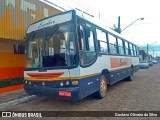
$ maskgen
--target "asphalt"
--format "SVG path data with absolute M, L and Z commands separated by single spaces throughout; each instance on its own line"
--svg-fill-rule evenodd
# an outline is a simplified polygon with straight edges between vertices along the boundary
M 32 96 L 27 95 L 23 89 L 20 90 L 17 90 L 1 94 L 0 95 L 0 110 L 2 110 L 7 107 L 23 103 L 33 99 L 37 97 L 32 95 Z

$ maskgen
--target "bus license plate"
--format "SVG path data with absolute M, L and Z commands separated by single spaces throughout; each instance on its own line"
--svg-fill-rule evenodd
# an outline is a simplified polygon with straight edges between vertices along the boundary
M 69 91 L 59 91 L 59 96 L 71 96 L 71 92 Z

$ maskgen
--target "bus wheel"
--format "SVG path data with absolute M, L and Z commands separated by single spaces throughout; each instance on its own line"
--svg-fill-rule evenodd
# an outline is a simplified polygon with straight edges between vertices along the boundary
M 129 76 L 125 79 L 128 81 L 132 81 L 133 79 L 134 73 L 132 68 L 132 71 L 130 75 L 131 76 Z
M 130 73 L 132 74 L 128 77 L 128 81 L 132 81 L 133 79 L 133 73 Z
M 101 75 L 100 81 L 99 90 L 96 94 L 97 98 L 101 99 L 105 97 L 107 89 L 107 83 L 106 79 L 104 75 Z

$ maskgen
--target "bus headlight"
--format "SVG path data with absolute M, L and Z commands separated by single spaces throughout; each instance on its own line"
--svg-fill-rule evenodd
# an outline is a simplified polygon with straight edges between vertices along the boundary
M 45 82 L 42 82 L 42 86 L 45 86 Z
M 27 81 L 24 82 L 27 84 Z
M 31 85 L 31 82 L 29 82 L 29 85 Z
M 69 81 L 66 81 L 66 85 L 68 86 L 69 85 Z
M 64 85 L 63 82 L 60 82 L 60 86 L 62 87 Z

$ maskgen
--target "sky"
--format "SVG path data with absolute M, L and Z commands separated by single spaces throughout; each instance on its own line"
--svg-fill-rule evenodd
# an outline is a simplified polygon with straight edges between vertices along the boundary
M 118 16 L 120 16 L 121 20 L 121 29 L 125 28 L 127 26 L 137 19 L 140 18 L 144 18 L 144 20 L 139 20 L 137 21 L 122 32 L 121 34 L 127 38 L 131 41 L 139 45 L 144 44 L 151 44 L 156 43 L 154 42 L 160 43 L 160 17 L 159 10 L 160 12 L 159 0 L 94 0 L 94 3 L 93 0 L 80 0 L 82 1 L 91 7 L 93 10 L 100 11 L 100 15 L 104 15 L 99 17 L 102 19 L 105 18 L 106 24 L 108 24 L 109 27 L 112 27 L 114 23 L 115 24 L 117 25 L 118 23 Z
M 83 7 L 85 11 L 89 10 L 91 12 L 95 15 L 95 17 L 99 18 L 99 11 L 100 13 L 100 19 L 104 21 L 108 27 L 113 27 L 113 24 L 116 24 L 118 27 L 118 16 L 120 16 L 121 22 L 121 29 L 123 29 L 134 21 L 139 18 L 144 18 L 144 20 L 139 20 L 137 21 L 122 32 L 121 34 L 130 41 L 140 46 L 149 44 L 149 46 L 153 46 L 156 44 L 160 44 L 160 7 L 159 0 L 67 0 L 65 4 L 67 4 L 73 6 L 77 4 Z M 63 0 L 55 0 L 58 1 L 65 1 Z

